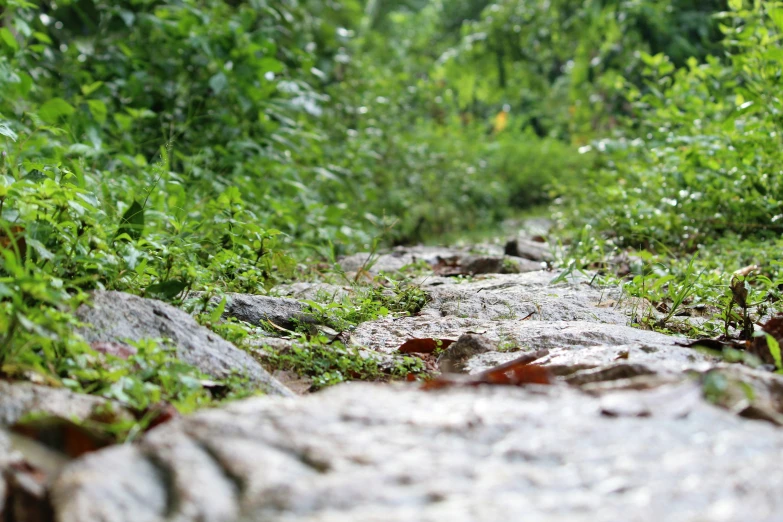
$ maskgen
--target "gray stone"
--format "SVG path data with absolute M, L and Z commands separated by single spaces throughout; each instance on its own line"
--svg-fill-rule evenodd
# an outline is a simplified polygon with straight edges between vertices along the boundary
M 496 264 L 498 269 L 502 268 L 502 261 L 503 253 L 502 248 L 494 245 L 482 245 L 475 247 L 433 247 L 427 246 L 399 247 L 390 252 L 373 254 L 365 253 L 359 253 L 340 259 L 340 266 L 345 272 L 354 274 L 361 270 L 365 270 L 368 274 L 375 275 L 381 272 L 393 273 L 398 272 L 405 267 L 418 263 L 423 263 L 433 266 L 443 263 L 452 264 L 458 264 L 464 259 L 483 257 L 492 257 L 497 258 Z
M 416 259 L 411 255 L 406 253 L 398 253 L 374 255 L 367 253 L 359 253 L 346 257 L 340 260 L 340 266 L 345 273 L 355 273 L 360 271 L 365 271 L 369 274 L 376 275 L 382 272 L 392 273 L 400 271 L 403 267 L 415 263 Z
M 435 392 L 422 392 L 409 385 L 344 385 L 293 402 L 268 397 L 246 400 L 163 425 L 147 435 L 140 445 L 111 448 L 84 457 L 69 466 L 52 487 L 52 497 L 59 522 L 166 520 L 215 522 L 232 520 L 237 512 L 247 520 L 301 522 L 355 520 L 378 521 L 505 520 L 524 512 L 525 519 L 546 521 L 599 520 L 678 521 L 774 521 L 783 510 L 783 469 L 777 463 L 783 452 L 783 432 L 768 423 L 744 420 L 704 401 L 697 381 L 687 379 L 645 391 L 615 391 L 587 394 L 566 386 L 452 388 Z M 162 477 L 173 477 L 174 484 L 167 487 Z
M 508 256 L 470 256 L 461 260 L 460 267 L 462 271 L 466 274 L 474 275 L 479 274 L 514 274 L 528 272 L 539 271 L 544 267 L 539 263 L 518 257 Z
M 537 242 L 525 237 L 518 237 L 507 242 L 504 249 L 504 253 L 509 256 L 516 256 L 530 260 L 541 262 L 542 261 L 550 261 L 554 259 L 548 243 Z
M 14 424 L 27 414 L 36 413 L 68 419 L 82 421 L 92 418 L 98 409 L 111 405 L 118 419 L 131 418 L 131 414 L 119 405 L 99 397 L 75 393 L 64 388 L 54 388 L 26 382 L 12 382 L 0 380 L 0 425 L 10 426 Z
M 293 299 L 246 294 L 228 293 L 226 297 L 226 306 L 223 313 L 223 317 L 232 317 L 251 324 L 256 325 L 269 321 L 282 328 L 293 330 L 299 325 L 313 322 L 312 316 L 307 313 L 307 305 Z M 217 305 L 222 299 L 216 297 L 211 300 L 211 305 Z
M 343 298 L 352 294 L 353 290 L 351 287 L 341 286 L 325 283 L 296 282 L 296 283 L 275 286 L 270 293 L 280 296 L 300 300 L 309 300 L 321 303 L 341 302 Z
M 440 371 L 444 373 L 456 373 L 463 372 L 465 363 L 471 358 L 484 353 L 497 350 L 497 342 L 492 342 L 484 336 L 480 334 L 467 333 L 460 336 L 458 340 L 450 345 L 440 356 L 437 361 Z
M 5 520 L 9 518 L 6 511 L 6 500 L 9 495 L 7 482 L 5 479 L 6 469 L 15 459 L 8 434 L 4 429 L 0 428 L 0 519 Z
M 516 345 L 524 351 L 550 350 L 549 360 L 551 364 L 564 365 L 583 363 L 595 366 L 611 363 L 625 352 L 631 361 L 654 363 L 675 368 L 689 367 L 698 362 L 711 362 L 713 358 L 698 351 L 685 349 L 675 344 L 683 339 L 649 331 L 641 330 L 626 326 L 578 321 L 539 322 L 531 321 L 505 320 L 493 321 L 484 319 L 462 318 L 448 316 L 443 318 L 423 317 L 387 318 L 360 324 L 352 334 L 351 343 L 390 355 L 408 339 L 418 338 L 457 339 L 464 333 L 475 332 L 482 333 L 491 341 Z M 518 352 L 489 352 L 483 355 L 495 357 L 491 364 L 500 364 L 514 358 Z
M 462 284 L 437 284 L 440 280 L 433 280 L 423 286 L 432 299 L 421 312 L 421 315 L 435 317 L 452 316 L 495 320 L 508 319 L 524 319 L 534 321 L 590 321 L 617 324 L 629 324 L 632 318 L 643 315 L 650 308 L 646 302 L 623 295 L 618 287 L 602 287 L 591 285 L 588 276 L 576 275 L 564 282 L 552 283 L 560 272 L 537 271 L 522 274 L 500 275 L 487 275 Z
M 519 225 L 519 235 L 525 238 L 539 236 L 547 236 L 554 226 L 554 222 L 551 219 L 542 217 L 526 218 Z
M 182 360 L 196 367 L 205 373 L 217 378 L 224 378 L 236 372 L 245 375 L 268 393 L 289 396 L 294 395 L 278 382 L 248 354 L 200 325 L 187 313 L 161 301 L 143 298 L 120 292 L 100 292 L 94 292 L 92 306 L 84 305 L 77 310 L 77 317 L 87 325 L 77 331 L 89 342 L 114 342 L 139 341 L 145 339 L 164 339 L 172 342 Z
M 168 479 L 162 467 L 137 446 L 123 445 L 88 454 L 69 465 L 56 479 L 50 493 L 50 499 L 58 522 L 154 522 L 167 520 L 168 510 L 176 504 L 170 504 Z M 184 517 L 180 520 L 199 520 Z

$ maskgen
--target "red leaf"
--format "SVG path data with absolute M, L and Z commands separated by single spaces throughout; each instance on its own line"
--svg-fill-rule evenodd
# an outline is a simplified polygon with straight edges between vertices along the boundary
M 407 341 L 400 346 L 397 351 L 403 353 L 433 353 L 437 348 L 444 349 L 456 341 L 455 340 L 449 339 L 415 338 Z
M 492 369 L 480 375 L 487 384 L 513 385 L 516 386 L 526 384 L 539 384 L 546 385 L 551 384 L 551 378 L 548 369 L 539 365 L 524 363 L 519 363 L 509 368 Z
M 440 377 L 427 382 L 422 386 L 422 390 L 432 390 L 457 385 L 477 386 L 482 384 L 520 386 L 528 384 L 534 384 L 547 385 L 552 384 L 552 378 L 548 368 L 530 363 L 541 357 L 541 353 L 537 352 L 533 354 L 526 354 L 514 360 L 474 376 L 452 375 Z

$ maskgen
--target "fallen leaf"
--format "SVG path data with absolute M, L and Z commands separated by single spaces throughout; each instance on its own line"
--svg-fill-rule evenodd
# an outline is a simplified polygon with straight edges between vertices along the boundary
M 524 356 L 508 363 L 486 371 L 479 375 L 486 383 L 491 384 L 512 385 L 516 386 L 526 384 L 541 384 L 546 385 L 551 384 L 551 377 L 548 369 L 542 366 L 530 363 L 529 357 Z
M 771 364 L 777 364 L 776 357 L 770 350 L 769 344 L 767 340 L 767 334 L 779 343 L 778 345 L 783 344 L 783 314 L 777 314 L 770 319 L 762 326 L 762 330 L 766 335 L 754 337 L 748 350 L 751 353 L 759 357 L 764 363 Z
M 26 242 L 24 236 L 24 228 L 20 226 L 13 226 L 8 229 L 0 229 L 0 248 L 14 251 L 16 246 L 23 259 L 24 259 L 26 252 Z
M 432 266 L 433 274 L 444 277 L 449 277 L 461 275 L 465 275 L 464 268 L 460 266 L 461 258 L 457 256 L 449 258 L 438 258 L 437 262 Z
M 550 372 L 546 367 L 531 363 L 548 354 L 548 350 L 542 350 L 532 353 L 526 354 L 509 362 L 473 376 L 466 376 L 458 374 L 448 374 L 423 383 L 421 390 L 433 390 L 458 385 L 466 386 L 493 385 L 521 386 L 528 384 L 534 384 L 547 385 L 552 384 L 552 377 Z
M 401 353 L 431 353 L 438 349 L 445 349 L 457 340 L 450 339 L 418 338 L 414 338 L 407 341 L 400 346 L 397 351 Z
M 730 284 L 730 288 L 734 298 L 735 302 L 743 308 L 747 308 L 747 298 L 749 291 L 748 285 L 744 279 L 740 278 L 733 277 Z
M 110 445 L 114 442 L 110 437 L 97 431 L 75 423 L 70 420 L 55 416 L 38 418 L 27 421 L 21 421 L 12 426 L 11 430 L 14 432 L 37 441 L 50 448 L 58 451 L 72 458 L 78 457 L 86 453 L 92 452 Z

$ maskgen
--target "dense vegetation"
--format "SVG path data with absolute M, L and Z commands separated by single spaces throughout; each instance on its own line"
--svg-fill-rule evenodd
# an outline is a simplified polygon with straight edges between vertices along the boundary
M 43 375 L 77 389 L 117 396 L 119 388 L 163 390 L 169 399 L 200 402 L 185 390 L 137 374 L 134 362 L 98 356 L 72 332 L 74 310 L 96 287 L 173 300 L 186 290 L 264 292 L 279 282 L 309 276 L 314 262 L 333 263 L 336 255 L 386 244 L 410 243 L 486 229 L 537 205 L 553 203 L 563 245 L 561 262 L 571 270 L 603 266 L 621 250 L 635 249 L 639 261 L 623 281 L 630 292 L 676 308 L 686 301 L 723 305 L 705 332 L 726 331 L 736 316 L 729 274 L 745 264 L 760 263 L 766 276 L 747 281 L 753 305 L 776 307 L 783 192 L 780 162 L 783 121 L 779 70 L 783 13 L 777 2 L 621 0 L 346 0 L 78 0 L 46 1 L 6 0 L 0 14 L 0 134 L 4 142 L 0 167 L 0 361 L 4 375 Z M 148 347 L 162 372 L 190 375 L 160 348 Z

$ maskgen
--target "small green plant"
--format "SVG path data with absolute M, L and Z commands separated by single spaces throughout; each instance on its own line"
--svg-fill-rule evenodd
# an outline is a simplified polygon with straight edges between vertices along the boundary
M 368 288 L 356 287 L 354 293 L 345 297 L 339 302 L 322 303 L 312 300 L 303 301 L 309 306 L 315 321 L 327 325 L 339 331 L 346 330 L 363 322 L 377 319 L 391 314 L 397 316 L 413 315 L 426 305 L 428 298 L 425 292 L 418 286 L 396 281 L 388 277 L 383 277 L 382 281 L 385 285 L 375 285 Z
M 314 389 L 318 389 L 350 380 L 365 380 L 369 381 L 382 379 L 384 375 L 377 361 L 373 358 L 361 353 L 357 348 L 347 347 L 339 343 L 329 344 L 326 338 L 319 336 L 311 338 L 309 341 L 299 342 L 289 349 L 281 351 L 272 351 L 267 360 L 269 366 L 275 369 L 294 371 L 298 374 L 312 379 Z
M 142 411 L 161 401 L 171 403 L 183 412 L 188 412 L 230 397 L 238 397 L 257 393 L 246 379 L 237 376 L 222 380 L 212 378 L 190 365 L 180 360 L 173 348 L 166 347 L 165 343 L 149 340 L 132 344 L 136 351 L 125 358 L 109 354 L 85 353 L 78 357 L 64 363 L 61 371 L 63 384 L 76 391 L 98 395 L 115 400 L 133 410 Z
M 497 351 L 505 353 L 508 352 L 514 352 L 518 351 L 522 349 L 516 341 L 510 340 L 504 340 L 499 343 L 497 347 Z

